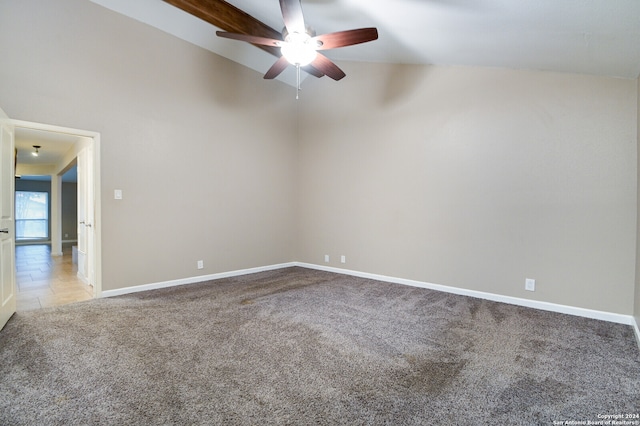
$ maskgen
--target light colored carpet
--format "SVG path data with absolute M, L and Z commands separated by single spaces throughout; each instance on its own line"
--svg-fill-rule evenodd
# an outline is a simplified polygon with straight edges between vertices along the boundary
M 309 424 L 548 425 L 563 421 L 597 421 L 601 416 L 640 412 L 640 355 L 631 327 L 421 289 L 299 268 L 274 271 L 16 314 L 0 334 L 0 425 L 136 424 Z

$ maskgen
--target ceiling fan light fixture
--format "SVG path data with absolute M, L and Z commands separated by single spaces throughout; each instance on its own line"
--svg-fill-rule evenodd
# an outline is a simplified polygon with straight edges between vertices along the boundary
M 316 45 L 308 34 L 295 32 L 287 35 L 281 47 L 281 52 L 288 62 L 294 65 L 301 66 L 305 66 L 311 63 L 317 57 Z

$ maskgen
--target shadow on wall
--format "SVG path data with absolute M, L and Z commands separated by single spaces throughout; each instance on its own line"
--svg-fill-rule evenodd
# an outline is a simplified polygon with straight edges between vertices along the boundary
M 289 87 L 277 80 L 265 80 L 261 73 L 247 67 L 241 66 L 233 61 L 213 55 L 207 57 L 197 66 L 193 68 L 203 77 L 195 79 L 207 85 L 201 89 L 214 98 L 217 104 L 234 110 L 239 109 L 246 112 L 248 106 L 255 106 L 256 108 L 273 107 L 273 103 L 280 99 L 289 101 L 290 97 L 277 95 L 285 92 L 289 95 Z M 274 62 L 278 59 L 273 57 Z M 294 89 L 290 88 L 292 94 Z M 268 70 L 267 66 L 264 71 Z
M 413 93 L 423 80 L 427 78 L 431 71 L 432 67 L 423 65 L 394 64 L 388 67 L 385 86 L 381 91 L 381 103 L 386 106 L 390 106 L 398 103 L 402 100 L 408 97 Z
M 237 107 L 242 105 L 243 101 L 249 97 L 250 88 L 253 83 L 247 84 L 247 77 L 242 75 L 249 70 L 240 70 L 234 62 L 220 58 L 213 60 L 207 57 L 205 61 L 195 69 L 204 74 L 201 80 L 207 84 L 206 92 L 211 94 L 219 104 Z

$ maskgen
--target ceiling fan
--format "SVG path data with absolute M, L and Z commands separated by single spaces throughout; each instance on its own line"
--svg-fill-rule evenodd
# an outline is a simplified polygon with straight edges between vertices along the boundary
M 326 75 L 337 81 L 345 77 L 345 73 L 334 63 L 319 51 L 349 46 L 376 40 L 378 36 L 377 28 L 363 28 L 318 35 L 305 23 L 300 0 L 279 0 L 285 28 L 279 33 L 244 12 L 221 0 L 164 0 L 225 30 L 215 32 L 220 37 L 248 42 L 266 50 L 279 58 L 263 77 L 267 79 L 273 79 L 283 72 L 289 64 L 296 66 L 297 72 L 297 90 L 300 90 L 300 68 L 319 78 Z

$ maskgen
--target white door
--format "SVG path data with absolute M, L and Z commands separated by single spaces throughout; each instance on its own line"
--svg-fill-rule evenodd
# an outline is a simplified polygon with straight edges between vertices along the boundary
M 77 196 L 78 212 L 78 277 L 86 283 L 93 285 L 94 281 L 93 244 L 94 229 L 93 180 L 92 169 L 93 147 L 90 145 L 79 152 L 77 159 L 77 170 L 78 180 L 77 184 L 78 192 Z
M 87 250 L 86 245 L 86 192 L 84 187 L 86 184 L 85 173 L 85 151 L 83 150 L 79 152 L 77 159 L 77 210 L 78 228 L 77 232 L 78 244 L 78 277 L 85 282 L 87 282 L 87 260 L 86 256 Z
M 0 329 L 4 326 L 16 310 L 15 258 L 14 190 L 15 168 L 14 138 L 13 127 L 5 113 L 0 108 L 0 188 L 1 192 L 0 199 Z
M 95 253 L 94 240 L 95 218 L 95 205 L 93 172 L 94 164 L 94 147 L 92 143 L 84 150 L 86 153 L 85 161 L 86 163 L 84 177 L 86 182 L 85 186 L 86 218 L 86 247 L 87 261 L 86 265 L 87 275 L 87 280 L 90 285 L 94 286 L 95 282 Z

